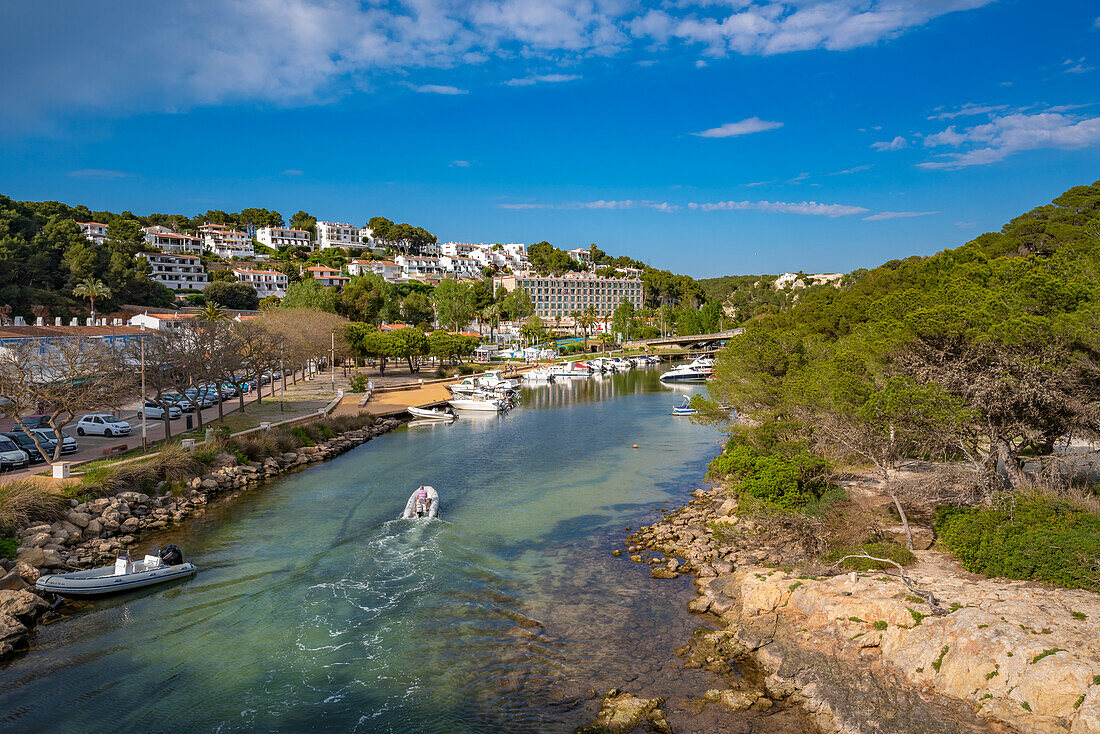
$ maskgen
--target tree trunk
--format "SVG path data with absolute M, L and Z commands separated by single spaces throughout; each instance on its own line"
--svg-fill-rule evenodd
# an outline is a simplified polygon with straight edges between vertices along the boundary
M 999 459 L 1003 463 L 1011 484 L 1013 488 L 1019 490 L 1028 484 L 1028 478 L 1022 467 L 1017 455 L 1013 451 L 1008 441 L 999 436 L 994 439 L 995 445 Z
M 906 537 L 906 548 L 911 551 L 914 547 L 912 533 L 907 516 L 899 499 L 893 488 L 888 473 L 883 472 L 884 483 L 884 487 L 889 494 L 899 514 Z
M 219 399 L 218 404 L 218 410 L 219 416 L 218 420 L 220 424 L 224 422 L 224 400 Z

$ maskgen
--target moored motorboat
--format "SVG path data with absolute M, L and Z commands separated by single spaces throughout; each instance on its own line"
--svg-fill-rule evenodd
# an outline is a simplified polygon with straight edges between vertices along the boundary
M 453 420 L 457 417 L 451 408 L 423 408 L 414 406 L 410 406 L 406 409 L 412 416 L 423 419 L 442 420 Z
M 477 394 L 465 396 L 457 396 L 447 401 L 450 406 L 456 410 L 483 411 L 501 411 L 506 410 L 509 405 L 507 399 Z
M 128 554 L 118 557 L 113 565 L 68 573 L 44 575 L 38 578 L 35 585 L 38 590 L 51 592 L 65 597 L 85 597 L 107 595 L 146 587 L 194 575 L 198 570 L 192 562 L 184 562 L 182 552 L 175 545 L 169 545 L 156 554 L 151 554 L 138 561 L 131 561 Z
M 663 382 L 677 382 L 700 383 L 705 382 L 713 373 L 713 359 L 705 357 L 699 357 L 689 364 L 676 367 L 661 375 L 659 379 Z
M 683 402 L 679 405 L 673 408 L 672 414 L 678 416 L 690 416 L 695 415 L 699 412 L 690 405 L 690 397 L 685 396 Z
M 434 518 L 438 516 L 439 508 L 439 497 L 437 492 L 432 486 L 423 485 L 412 492 L 402 514 L 402 519 Z
M 540 367 L 525 373 L 524 377 L 525 381 L 538 383 L 554 381 L 554 375 L 549 368 Z

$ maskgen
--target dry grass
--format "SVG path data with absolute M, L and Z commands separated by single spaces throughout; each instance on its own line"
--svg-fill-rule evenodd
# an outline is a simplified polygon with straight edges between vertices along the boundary
M 51 492 L 35 482 L 24 480 L 17 480 L 0 485 L 0 534 L 13 534 L 20 529 L 37 522 L 52 522 L 58 519 L 68 505 L 68 500 L 61 495 Z

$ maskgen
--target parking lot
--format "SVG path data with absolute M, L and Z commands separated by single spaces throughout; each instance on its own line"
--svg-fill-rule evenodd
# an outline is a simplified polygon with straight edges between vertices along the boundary
M 135 401 L 119 411 L 101 410 L 88 413 L 109 413 L 131 424 L 131 434 L 124 436 L 78 435 L 76 419 L 63 430 L 79 443 L 79 451 L 62 457 L 64 461 L 86 461 L 99 459 L 114 453 L 108 450 L 117 447 L 122 451 L 141 447 L 141 428 L 140 401 Z M 321 375 L 308 382 L 300 381 L 295 387 L 287 377 L 287 401 L 294 394 L 305 390 L 326 392 L 329 384 L 326 375 Z M 199 428 L 198 412 L 191 412 L 171 421 L 171 436 L 176 436 L 187 431 L 189 420 L 192 428 Z M 262 386 L 263 393 L 262 402 L 266 409 L 278 411 L 282 384 L 277 380 L 273 396 L 271 384 Z M 151 443 L 165 438 L 165 421 L 148 419 L 146 423 L 147 441 Z M 28 468 L 4 473 L 5 480 L 49 471 L 49 464 L 31 464 Z M 240 398 L 234 397 L 224 400 L 221 404 L 222 413 L 227 416 L 236 416 L 240 408 Z M 215 405 L 202 410 L 203 425 L 212 428 L 219 417 L 219 406 Z M 251 414 L 256 411 L 257 394 L 254 390 L 244 395 L 246 408 Z M 12 419 L 3 419 L 0 423 L 2 432 L 21 431 Z M 301 411 L 300 403 L 296 400 L 294 410 Z M 294 413 L 288 413 L 285 417 L 291 417 Z M 77 420 L 85 414 L 80 413 Z

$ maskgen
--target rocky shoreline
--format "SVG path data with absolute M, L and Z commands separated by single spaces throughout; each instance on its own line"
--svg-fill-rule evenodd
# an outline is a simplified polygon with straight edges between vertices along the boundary
M 167 482 L 162 482 L 152 495 L 131 491 L 84 502 L 74 500 L 58 521 L 26 527 L 17 534 L 20 543 L 15 560 L 0 559 L 0 661 L 26 647 L 31 629 L 56 605 L 54 595 L 37 591 L 33 585 L 40 575 L 88 568 L 109 563 L 118 552 L 135 544 L 142 536 L 180 523 L 204 512 L 208 502 L 220 496 L 338 456 L 400 425 L 398 420 L 381 419 L 368 426 L 342 433 L 315 446 L 306 446 L 260 462 L 223 466 L 187 480 L 184 491 L 174 495 Z
M 791 558 L 790 548 L 750 519 L 738 516 L 738 502 L 721 486 L 694 491 L 691 502 L 630 535 L 625 544 L 631 561 L 649 564 L 656 579 L 692 574 L 697 595 L 687 606 L 705 624 L 679 652 L 686 667 L 702 667 L 720 673 L 748 660 L 762 676 L 755 684 L 736 677 L 729 688 L 700 692 L 699 701 L 737 711 L 764 710 L 781 703 L 802 705 L 822 731 L 856 733 L 1026 732 L 1100 734 L 1100 647 L 1094 620 L 1100 619 L 1100 596 L 1092 593 L 982 577 L 965 572 L 934 550 L 917 551 L 918 563 L 907 573 L 923 588 L 933 588 L 948 613 L 937 616 L 894 577 L 881 571 L 843 572 L 810 567 L 803 573 L 782 564 Z M 585 732 L 666 731 L 658 700 L 616 690 L 604 696 L 599 717 Z

